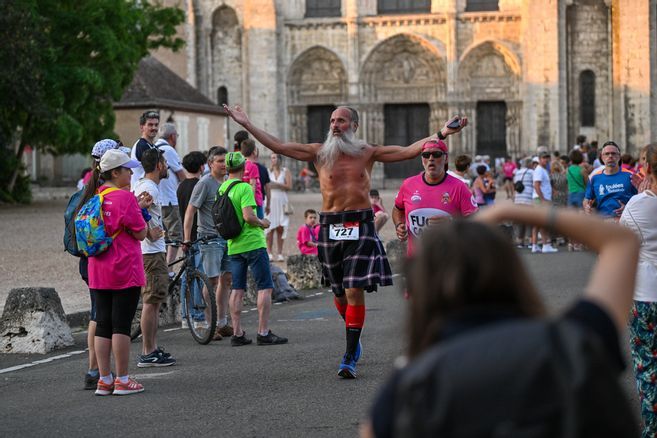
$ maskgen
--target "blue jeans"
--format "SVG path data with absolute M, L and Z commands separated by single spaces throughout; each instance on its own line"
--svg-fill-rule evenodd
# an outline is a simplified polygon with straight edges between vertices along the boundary
M 585 192 L 574 192 L 568 194 L 568 206 L 571 207 L 579 208 L 583 208 L 582 204 L 585 196 Z
M 185 271 L 181 277 L 180 297 L 181 303 L 181 314 L 184 320 L 186 312 L 186 301 L 185 299 L 187 290 L 187 272 Z M 200 245 L 196 244 L 189 249 L 189 251 L 193 251 L 194 255 L 194 264 L 197 270 L 204 273 L 199 246 Z M 194 302 L 203 302 L 202 290 L 203 284 L 195 281 L 192 285 L 192 295 Z M 191 313 L 193 320 L 198 321 L 205 321 L 205 316 L 204 312 L 194 308 Z M 209 293 L 213 293 L 213 291 L 209 291 Z
M 273 289 L 273 284 L 267 251 L 264 247 L 255 250 L 229 256 L 229 264 L 232 275 L 232 290 L 245 290 L 247 285 L 247 268 L 250 268 L 256 283 L 258 290 Z

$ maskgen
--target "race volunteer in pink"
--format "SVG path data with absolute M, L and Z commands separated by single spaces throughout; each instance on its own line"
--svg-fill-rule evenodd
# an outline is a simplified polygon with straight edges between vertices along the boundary
M 413 242 L 422 232 L 426 226 L 454 217 L 467 216 L 478 210 L 477 204 L 466 184 L 447 173 L 448 161 L 447 145 L 442 140 L 429 140 L 423 146 L 421 156 L 424 172 L 404 180 L 396 197 L 392 215 L 397 237 L 402 241 L 408 240 L 407 255 L 411 255 L 413 251 Z

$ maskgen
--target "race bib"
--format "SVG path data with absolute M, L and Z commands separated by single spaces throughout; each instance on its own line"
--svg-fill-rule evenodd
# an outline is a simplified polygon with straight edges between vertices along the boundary
M 359 240 L 359 222 L 346 222 L 341 224 L 330 224 L 329 232 L 329 236 L 330 240 Z

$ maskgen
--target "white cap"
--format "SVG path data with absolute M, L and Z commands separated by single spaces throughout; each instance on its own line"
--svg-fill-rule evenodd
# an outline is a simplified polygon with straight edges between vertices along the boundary
M 540 161 L 538 157 L 534 156 L 532 159 L 532 162 L 535 163 L 540 163 Z
M 100 168 L 101 172 L 105 172 L 119 167 L 134 168 L 138 167 L 140 163 L 136 161 L 131 159 L 128 155 L 120 150 L 116 149 L 112 149 L 105 152 L 102 157 L 100 163 Z

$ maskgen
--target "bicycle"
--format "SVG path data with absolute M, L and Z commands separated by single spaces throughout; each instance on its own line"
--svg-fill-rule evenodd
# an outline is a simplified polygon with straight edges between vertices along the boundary
M 164 316 L 170 317 L 173 323 L 177 321 L 178 305 L 182 304 L 182 313 L 194 340 L 203 345 L 210 343 L 216 330 L 217 316 L 216 300 L 213 285 L 205 274 L 197 269 L 195 259 L 199 251 L 196 244 L 202 242 L 206 242 L 208 238 L 200 238 L 191 243 L 185 255 L 168 264 L 169 267 L 185 262 L 169 284 L 167 298 L 167 302 L 160 307 L 160 320 Z M 142 302 L 141 297 L 132 322 L 130 338 L 134 340 L 142 333 L 140 324 L 142 309 Z M 182 242 L 174 241 L 170 244 L 181 246 Z M 185 275 L 185 290 L 181 291 L 183 284 L 183 275 Z

